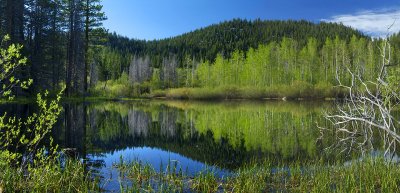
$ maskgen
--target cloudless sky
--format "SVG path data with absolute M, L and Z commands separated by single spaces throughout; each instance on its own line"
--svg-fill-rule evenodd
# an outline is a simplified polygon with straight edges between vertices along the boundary
M 371 15 L 377 12 L 385 14 L 391 11 L 391 18 L 396 17 L 399 21 L 395 24 L 400 26 L 400 0 L 293 0 L 103 0 L 104 10 L 109 20 L 104 22 L 104 26 L 113 32 L 132 38 L 149 40 L 166 38 L 195 30 L 195 29 L 235 18 L 250 19 L 252 20 L 257 18 L 269 20 L 280 19 L 293 19 L 295 20 L 304 19 L 316 22 L 323 20 L 332 20 L 338 16 L 342 15 L 359 16 L 359 18 L 364 18 L 363 13 Z

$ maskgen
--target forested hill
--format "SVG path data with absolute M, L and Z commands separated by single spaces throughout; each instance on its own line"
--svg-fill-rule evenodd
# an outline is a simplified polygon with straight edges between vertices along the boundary
M 160 40 L 148 41 L 131 40 L 114 34 L 109 36 L 108 44 L 99 56 L 98 71 L 98 82 L 93 90 L 96 95 L 115 97 L 126 96 L 134 97 L 143 95 L 160 97 L 200 99 L 253 98 L 322 98 L 341 97 L 347 94 L 333 86 L 338 85 L 338 76 L 343 84 L 350 84 L 351 78 L 347 70 L 362 73 L 361 77 L 372 80 L 376 77 L 382 62 L 381 47 L 385 41 L 381 39 L 373 39 L 356 30 L 341 24 L 325 23 L 315 23 L 304 21 L 260 21 L 233 20 L 201 29 L 175 37 Z M 391 47 L 391 59 L 394 64 L 400 63 L 399 46 L 399 34 L 388 37 Z M 395 77 L 395 68 L 387 72 Z M 132 85 L 128 89 L 125 85 Z
M 256 48 L 262 44 L 267 44 L 273 41 L 280 42 L 283 37 L 292 38 L 302 47 L 307 43 L 307 39 L 311 37 L 316 38 L 320 48 L 328 37 L 333 39 L 337 36 L 341 39 L 349 41 L 353 35 L 366 38 L 362 33 L 352 28 L 336 23 L 326 23 L 322 22 L 318 24 L 302 20 L 299 21 L 289 20 L 282 21 L 260 20 L 249 21 L 237 19 L 216 24 L 174 37 L 158 40 L 149 41 L 137 40 L 132 40 L 115 34 L 110 34 L 108 43 L 111 48 L 120 52 L 129 53 L 137 55 L 147 55 L 151 57 L 154 64 L 160 64 L 163 58 L 171 54 L 175 54 L 180 62 L 187 56 L 201 60 L 206 60 L 213 61 L 219 52 L 229 58 L 231 53 L 236 50 L 242 51 L 246 51 L 250 48 Z

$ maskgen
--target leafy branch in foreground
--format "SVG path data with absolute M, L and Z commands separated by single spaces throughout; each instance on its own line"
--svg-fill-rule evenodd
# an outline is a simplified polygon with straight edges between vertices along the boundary
M 11 116 L 7 113 L 0 117 L 0 192 L 93 192 L 92 191 L 98 192 L 98 180 L 92 179 L 82 163 L 76 160 L 61 160 L 59 156 L 58 146 L 53 144 L 53 139 L 48 136 L 58 117 L 62 110 L 60 103 L 63 90 L 58 93 L 55 99 L 49 99 L 48 92 L 41 94 L 37 94 L 37 101 L 38 111 L 27 118 L 23 119 Z M 25 89 L 32 83 L 31 79 L 24 81 L 17 79 L 16 73 L 20 67 L 26 65 L 26 58 L 20 54 L 21 46 L 13 45 L 6 47 L 2 45 L 0 49 L 0 94 L 10 99 L 14 98 L 12 92 L 15 87 L 19 87 Z M 48 137 L 51 141 L 43 140 Z M 8 39 L 6 36 L 4 43 Z
M 16 70 L 23 66 L 27 66 L 27 58 L 22 56 L 20 53 L 22 46 L 20 45 L 12 44 L 6 48 L 2 48 L 7 46 L 7 44 L 10 39 L 9 36 L 5 36 L 1 42 L 0 45 L 0 95 L 4 97 L 8 97 L 9 99 L 13 99 L 12 89 L 16 87 L 20 87 L 26 89 L 33 83 L 32 79 L 25 80 L 21 80 L 16 77 Z
M 42 141 L 44 137 L 48 134 L 55 123 L 62 109 L 59 104 L 61 92 L 60 92 L 55 100 L 49 101 L 45 99 L 48 95 L 48 92 L 46 91 L 43 98 L 42 94 L 37 94 L 37 104 L 39 108 L 39 112 L 31 115 L 25 120 L 10 116 L 6 113 L 0 117 L 0 164 L 12 164 L 24 168 L 32 161 L 36 158 L 40 158 L 38 152 L 40 152 L 39 145 Z M 4 36 L 0 50 L 0 85 L 1 83 L 0 93 L 4 97 L 8 97 L 9 100 L 13 98 L 12 88 L 19 87 L 26 89 L 32 83 L 32 79 L 25 81 L 21 80 L 16 77 L 16 71 L 18 71 L 20 67 L 26 65 L 27 59 L 20 54 L 21 46 L 12 44 L 5 48 L 4 48 L 9 38 L 8 36 Z
M 391 47 L 389 41 L 383 41 L 380 49 L 381 55 L 381 66 L 379 74 L 375 81 L 366 81 L 362 75 L 362 69 L 358 69 L 354 71 L 346 69 L 351 78 L 350 86 L 343 84 L 338 75 L 337 78 L 340 87 L 347 89 L 349 93 L 348 97 L 344 99 L 343 103 L 337 105 L 337 109 L 336 114 L 326 114 L 325 116 L 332 124 L 334 128 L 333 130 L 338 139 L 338 143 L 333 146 L 339 148 L 344 152 L 350 153 L 353 149 L 359 149 L 363 153 L 369 150 L 373 150 L 375 145 L 373 139 L 380 136 L 383 140 L 383 144 L 377 144 L 385 149 L 384 156 L 395 152 L 396 147 L 400 142 L 400 135 L 398 131 L 400 124 L 396 111 L 400 102 L 400 94 L 399 81 L 400 70 L 399 66 L 391 64 Z M 327 130 L 325 127 L 321 130 Z
M 39 146 L 45 136 L 49 133 L 56 122 L 62 108 L 59 106 L 61 91 L 57 96 L 56 100 L 49 101 L 43 98 L 41 94 L 37 94 L 37 103 L 39 107 L 39 112 L 31 115 L 25 120 L 20 119 L 22 118 L 10 117 L 5 113 L 0 119 L 0 159 L 2 164 L 14 164 L 19 165 L 22 167 L 27 165 L 31 160 L 42 157 L 37 153 L 43 150 L 39 150 Z M 46 98 L 49 93 L 45 92 L 44 97 Z M 55 151 L 56 148 L 52 149 Z
M 58 146 L 53 144 L 53 140 L 50 136 L 50 143 L 48 146 L 44 145 L 44 139 L 50 132 L 57 120 L 62 108 L 60 104 L 62 91 L 60 91 L 55 99 L 48 100 L 48 91 L 43 94 L 37 94 L 37 100 L 38 112 L 31 115 L 28 118 L 24 119 L 11 116 L 7 113 L 0 117 L 0 192 L 23 192 L 27 191 L 40 192 L 58 191 L 63 192 L 81 192 L 90 189 L 96 189 L 96 181 L 90 180 L 81 162 L 71 160 L 67 160 L 62 167 L 58 160 Z M 32 82 L 32 80 L 24 81 L 18 79 L 15 75 L 19 67 L 26 65 L 26 58 L 20 54 L 21 46 L 12 44 L 6 48 L 0 47 L 0 94 L 10 100 L 13 96 L 12 90 L 16 87 L 20 87 L 26 89 Z M 4 42 L 7 41 L 8 37 L 5 37 Z

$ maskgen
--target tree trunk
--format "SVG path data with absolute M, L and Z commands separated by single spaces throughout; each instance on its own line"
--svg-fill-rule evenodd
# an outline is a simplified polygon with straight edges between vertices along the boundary
M 75 46 L 74 44 L 75 34 L 74 24 L 75 8 L 75 0 L 70 0 L 69 5 L 70 10 L 69 17 L 69 35 L 67 57 L 66 76 L 66 90 L 65 92 L 67 97 L 71 96 L 72 90 L 72 86 L 71 82 L 72 80 L 72 76 L 74 61 L 74 52 L 73 50 Z
M 89 0 L 86 0 L 85 15 L 85 47 L 84 70 L 84 95 L 86 95 L 88 90 L 88 74 L 89 56 L 89 38 L 90 20 L 90 4 Z

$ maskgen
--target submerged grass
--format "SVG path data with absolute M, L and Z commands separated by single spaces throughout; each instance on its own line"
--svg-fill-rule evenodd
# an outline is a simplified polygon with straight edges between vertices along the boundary
M 288 165 L 276 165 L 269 162 L 262 164 L 252 164 L 232 172 L 229 176 L 219 177 L 211 170 L 206 170 L 194 176 L 186 175 L 177 165 L 172 162 L 158 172 L 150 165 L 135 161 L 118 163 L 114 166 L 119 172 L 119 178 L 120 186 L 118 191 L 123 192 L 255 192 L 371 192 L 397 192 L 400 187 L 400 168 L 398 163 L 389 162 L 382 159 L 370 159 L 350 162 L 346 164 L 332 164 L 334 165 L 296 163 Z M 84 165 L 77 161 L 69 161 L 64 167 L 52 166 L 37 168 L 27 173 L 17 171 L 11 167 L 1 166 L 0 181 L 0 190 L 7 192 L 103 192 L 108 190 L 100 190 L 101 183 L 90 176 L 90 173 L 85 172 Z

